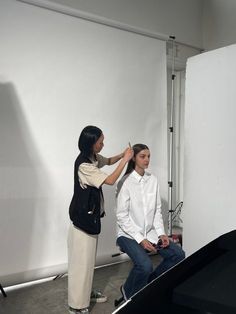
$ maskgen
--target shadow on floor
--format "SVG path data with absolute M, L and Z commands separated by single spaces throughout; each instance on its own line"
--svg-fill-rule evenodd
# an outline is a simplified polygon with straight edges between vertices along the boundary
M 7 299 L 0 295 L 0 313 L 3 314 L 52 314 L 50 313 L 64 314 L 68 313 L 67 296 L 67 276 L 54 280 L 50 280 L 45 282 L 32 285 L 23 288 L 6 291 L 7 293 Z M 91 303 L 90 308 L 91 314 L 110 314 L 115 310 L 114 305 L 114 300 L 120 297 L 120 287 L 125 280 L 132 266 L 132 262 L 128 261 L 122 263 L 108 266 L 96 269 L 94 275 L 94 282 L 93 287 L 101 291 L 108 296 L 108 302 L 99 304 Z M 154 267 L 160 262 L 160 256 L 155 255 L 150 258 L 152 258 Z

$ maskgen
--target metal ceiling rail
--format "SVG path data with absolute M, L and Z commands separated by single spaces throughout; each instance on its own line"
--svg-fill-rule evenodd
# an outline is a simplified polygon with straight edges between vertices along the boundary
M 68 15 L 72 17 L 78 18 L 95 23 L 118 29 L 129 32 L 148 37 L 168 42 L 170 40 L 170 36 L 168 36 L 147 30 L 136 27 L 134 27 L 124 23 L 120 23 L 113 20 L 102 17 L 95 15 L 66 6 L 58 3 L 46 0 L 16 0 L 16 1 L 29 4 L 63 14 Z M 180 45 L 194 49 L 201 52 L 205 49 L 189 44 L 183 42 L 175 41 L 175 43 Z

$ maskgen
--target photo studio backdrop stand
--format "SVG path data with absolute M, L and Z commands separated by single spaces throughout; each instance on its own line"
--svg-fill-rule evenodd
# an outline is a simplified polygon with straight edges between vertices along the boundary
M 169 136 L 169 169 L 168 192 L 168 235 L 169 237 L 173 237 L 173 222 L 177 215 L 177 210 L 179 206 L 180 205 L 182 205 L 181 206 L 178 213 L 181 213 L 180 212 L 183 202 L 176 207 L 173 210 L 173 175 L 174 155 L 173 153 L 174 149 L 174 120 L 175 112 L 174 114 L 175 104 L 175 77 L 176 79 L 175 70 L 175 48 L 176 50 L 175 36 L 169 36 L 169 41 L 171 42 L 172 50 L 171 73 L 171 98 L 170 115 Z
M 182 234 L 173 234 L 173 223 L 176 219 L 180 219 L 181 210 L 183 205 L 183 201 L 179 202 L 173 209 L 173 190 L 174 186 L 173 181 L 173 168 L 177 166 L 175 160 L 176 162 L 176 156 L 174 156 L 174 141 L 175 129 L 174 125 L 175 117 L 175 77 L 176 79 L 175 70 L 175 61 L 176 45 L 175 36 L 169 36 L 169 41 L 171 44 L 172 53 L 171 68 L 171 99 L 169 125 L 168 132 L 169 130 L 169 161 L 168 159 L 169 164 L 168 181 L 168 235 L 173 241 L 179 243 L 182 247 Z
M 168 191 L 168 236 L 171 237 L 172 235 L 173 219 L 172 221 L 173 213 L 173 151 L 174 137 L 173 139 L 174 133 L 173 135 L 174 129 L 173 125 L 174 115 L 174 103 L 175 99 L 174 94 L 175 66 L 175 56 L 174 52 L 175 48 L 175 36 L 169 36 L 170 40 L 172 44 L 172 51 L 171 82 L 171 98 L 170 115 L 169 136 L 169 170 Z

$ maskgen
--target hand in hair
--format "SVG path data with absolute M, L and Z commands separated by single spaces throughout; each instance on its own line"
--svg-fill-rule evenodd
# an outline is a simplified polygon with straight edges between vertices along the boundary
M 123 159 L 127 162 L 133 157 L 134 153 L 132 148 L 129 147 L 125 149 Z

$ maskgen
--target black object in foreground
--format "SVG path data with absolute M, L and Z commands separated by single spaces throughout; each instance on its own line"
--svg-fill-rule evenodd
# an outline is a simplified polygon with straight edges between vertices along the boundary
M 236 300 L 235 296 L 236 286 L 236 229 L 217 238 L 172 268 L 157 278 L 137 293 L 125 304 L 124 304 L 113 313 L 120 314 L 139 314 L 143 313 L 154 314 L 175 314 L 179 313 L 184 314 L 202 314 L 206 313 L 217 314 L 236 314 Z

